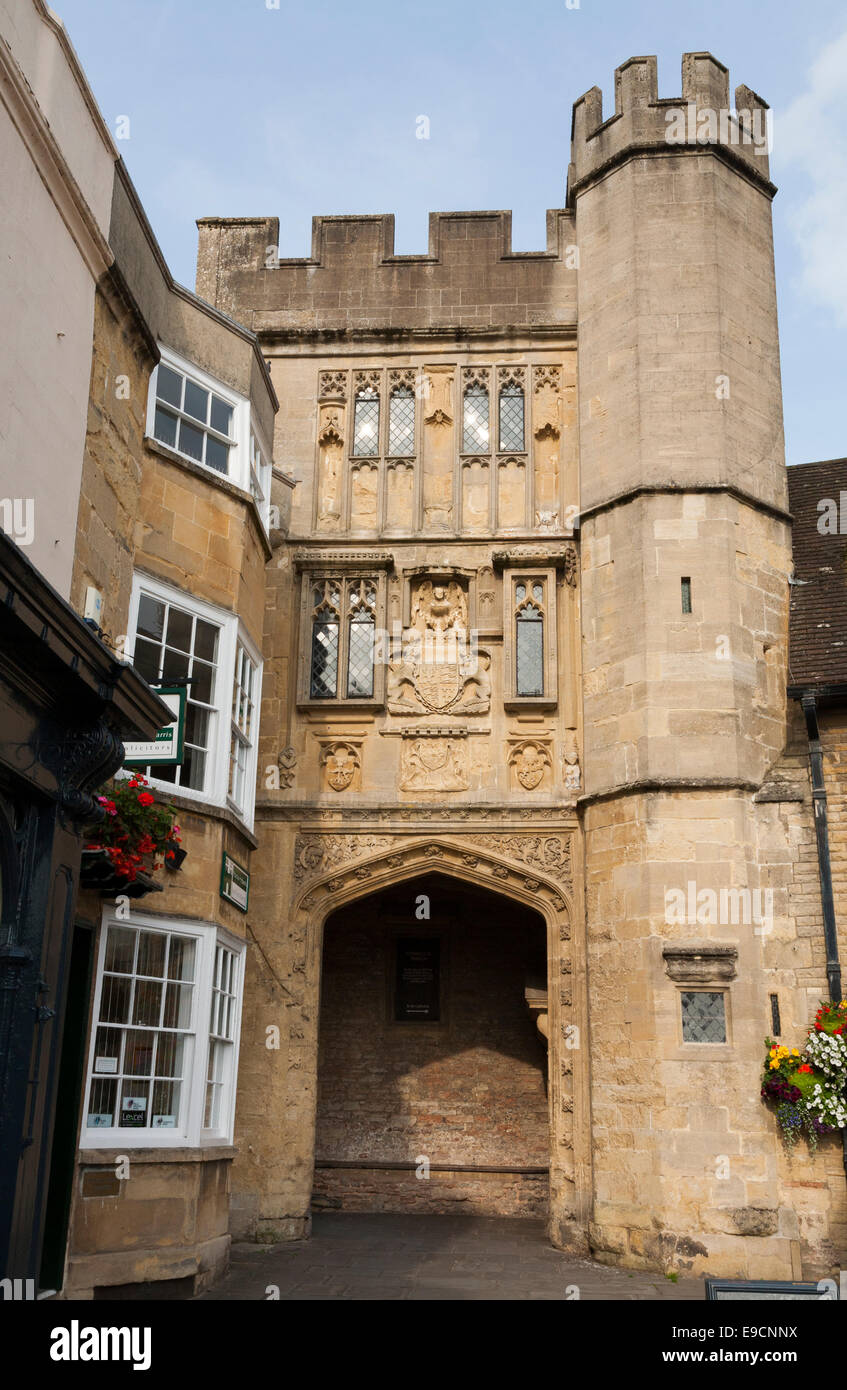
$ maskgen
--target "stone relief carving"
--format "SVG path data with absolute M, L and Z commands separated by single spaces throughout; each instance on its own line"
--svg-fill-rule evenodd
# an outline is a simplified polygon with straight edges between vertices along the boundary
M 487 367 L 469 367 L 462 370 L 462 381 L 463 391 L 477 387 L 487 391 L 490 386 L 490 369 Z
M 412 593 L 410 627 L 406 630 L 401 650 L 387 665 L 387 699 L 389 711 L 396 714 L 451 713 L 459 715 L 488 712 L 491 699 L 490 653 L 469 648 L 466 644 L 468 625 L 468 603 L 466 589 L 457 581 L 441 582 L 426 579 L 415 582 Z
M 554 875 L 561 882 L 571 882 L 571 857 L 569 837 L 562 835 L 523 836 L 519 834 L 463 834 L 460 842 L 451 847 L 427 846 L 424 852 L 427 858 L 455 856 L 467 869 L 477 869 L 482 861 L 473 851 L 474 845 L 487 849 L 501 858 Z M 395 852 L 385 860 L 391 868 L 400 869 L 407 863 L 410 853 L 420 855 L 420 845 L 398 846 L 397 836 L 366 834 L 329 834 L 307 833 L 297 835 L 294 850 L 294 880 L 298 882 L 320 876 L 328 871 L 352 868 L 356 861 L 394 847 Z M 521 881 L 527 889 L 534 892 L 543 886 L 541 880 L 526 875 Z M 337 874 L 328 881 L 328 888 L 335 893 L 344 885 L 343 875 Z M 558 894 L 554 894 L 550 901 L 556 911 L 563 912 L 566 904 Z M 560 924 L 560 939 L 564 942 L 570 940 L 570 927 L 566 921 Z M 356 872 L 361 877 L 369 876 L 373 870 L 364 864 Z M 507 878 L 510 870 L 500 864 L 498 877 Z
M 576 548 L 571 545 L 565 546 L 564 575 L 566 583 L 571 587 L 576 587 L 578 574 L 578 558 Z
M 289 745 L 277 754 L 277 763 L 279 772 L 280 788 L 290 788 L 293 782 L 296 770 L 297 754 L 293 746 Z
M 564 786 L 571 791 L 579 788 L 581 780 L 581 771 L 579 761 L 579 749 L 576 729 L 568 729 L 564 731 L 562 754 Z
M 379 391 L 381 383 L 381 371 L 378 369 L 363 369 L 354 372 L 354 393 L 363 390 L 368 390 Z
M 318 441 L 321 446 L 332 444 L 343 445 L 344 439 L 344 411 L 336 405 L 325 405 L 321 407 L 318 437 Z
M 346 401 L 347 387 L 347 373 L 343 370 L 335 371 L 331 370 L 319 372 L 319 399 L 324 400 L 332 399 L 342 402 Z
M 452 369 L 442 369 L 426 367 L 424 377 L 424 395 L 425 401 L 424 418 L 425 424 L 448 425 L 453 421 L 452 389 L 454 377 Z
M 549 781 L 552 770 L 551 744 L 549 740 L 522 739 L 518 740 L 509 740 L 508 762 L 513 771 L 517 781 L 524 790 L 536 790 L 545 780 Z
M 468 622 L 467 597 L 463 587 L 456 581 L 452 580 L 447 584 L 424 580 L 416 582 L 412 592 L 411 615 L 411 628 L 419 633 L 432 632 L 442 634 L 449 631 L 465 633 Z
M 501 367 L 498 372 L 498 383 L 501 390 L 504 388 L 511 386 L 517 387 L 523 390 L 525 386 L 526 376 L 526 370 L 525 366 L 510 365 L 509 366 Z
M 561 368 L 552 365 L 536 366 L 533 376 L 534 399 L 533 414 L 533 431 L 536 439 L 553 438 L 558 439 L 561 433 L 560 410 Z
M 469 655 L 465 660 L 449 661 L 412 661 L 401 659 L 390 661 L 387 670 L 387 701 L 389 712 L 397 714 L 441 713 L 461 716 L 489 711 L 491 698 L 490 653 L 479 648 L 476 661 Z
M 539 869 L 543 869 L 569 881 L 571 873 L 570 839 L 561 835 L 537 835 L 533 836 L 486 834 L 472 834 L 467 839 L 505 858 L 510 858 Z M 559 900 L 559 910 L 564 907 L 564 903 Z
M 299 881 L 322 874 L 330 869 L 344 867 L 351 862 L 389 847 L 397 841 L 389 835 L 321 835 L 297 835 L 294 851 L 294 880 Z
M 404 738 L 401 750 L 400 788 L 404 790 L 467 790 L 469 786 L 469 765 L 468 746 L 466 740 L 439 736 Z
M 391 369 L 388 374 L 389 390 L 398 387 L 404 387 L 413 391 L 415 390 L 417 373 L 415 368 L 407 368 Z
M 493 617 L 496 596 L 493 567 L 489 565 L 481 567 L 478 576 L 478 599 L 481 618 L 485 619 Z
M 333 405 L 321 407 L 318 440 L 320 448 L 318 479 L 318 524 L 326 529 L 337 529 L 340 525 L 342 512 L 343 438 L 343 408 Z
M 327 785 L 334 791 L 341 792 L 349 788 L 358 777 L 361 766 L 361 750 L 359 742 L 344 740 L 322 741 L 321 763 Z

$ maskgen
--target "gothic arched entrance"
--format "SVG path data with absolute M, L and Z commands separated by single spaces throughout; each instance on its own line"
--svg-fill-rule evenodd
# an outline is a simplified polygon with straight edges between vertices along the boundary
M 498 892 L 434 872 L 407 879 L 337 909 L 326 921 L 323 938 L 313 1209 L 547 1216 L 549 1194 L 550 1132 L 547 1042 L 547 930 L 541 913 Z

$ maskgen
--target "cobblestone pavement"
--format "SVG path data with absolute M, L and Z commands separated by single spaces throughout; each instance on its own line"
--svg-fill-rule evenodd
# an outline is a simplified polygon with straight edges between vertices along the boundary
M 658 1273 L 629 1272 L 570 1257 L 549 1246 L 542 1221 L 446 1216 L 320 1213 L 314 1216 L 312 1240 L 264 1246 L 242 1243 L 233 1245 L 230 1272 L 199 1299 L 204 1300 L 265 1300 L 269 1286 L 277 1286 L 280 1300 L 561 1300 L 575 1297 L 572 1286 L 577 1286 L 581 1300 L 704 1300 L 703 1279 L 680 1279 L 676 1284 Z

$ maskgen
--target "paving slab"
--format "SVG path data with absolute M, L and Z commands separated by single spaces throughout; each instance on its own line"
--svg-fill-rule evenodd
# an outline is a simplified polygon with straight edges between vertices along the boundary
M 551 1247 L 542 1221 L 499 1218 L 416 1216 L 327 1212 L 314 1215 L 311 1240 L 271 1245 L 233 1244 L 229 1273 L 198 1300 L 265 1301 L 269 1285 L 278 1287 L 280 1300 L 389 1300 L 394 1301 L 515 1300 L 574 1301 L 573 1288 L 578 1288 L 580 1300 L 635 1301 L 704 1300 L 704 1280 L 681 1277 L 675 1283 L 654 1272 L 628 1271 L 573 1257 Z

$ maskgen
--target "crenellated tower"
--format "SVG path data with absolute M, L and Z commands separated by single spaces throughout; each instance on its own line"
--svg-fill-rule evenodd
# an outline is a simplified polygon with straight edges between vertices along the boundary
M 604 119 L 597 87 L 574 104 L 569 194 L 579 245 L 578 328 L 585 794 L 581 803 L 585 835 L 594 1155 L 594 1248 L 625 1262 L 708 1267 L 731 1234 L 741 1268 L 790 1272 L 789 1244 L 776 1224 L 764 1237 L 745 1214 L 766 1199 L 777 1160 L 761 1115 L 750 1061 L 768 1028 L 763 963 L 769 929 L 737 912 L 737 921 L 669 912 L 673 890 L 713 893 L 764 888 L 753 820 L 755 794 L 783 748 L 790 530 L 784 457 L 765 103 L 741 86 L 730 110 L 728 71 L 708 53 L 683 57 L 681 98 L 659 98 L 655 57 L 632 58 L 615 72 L 615 113 Z

